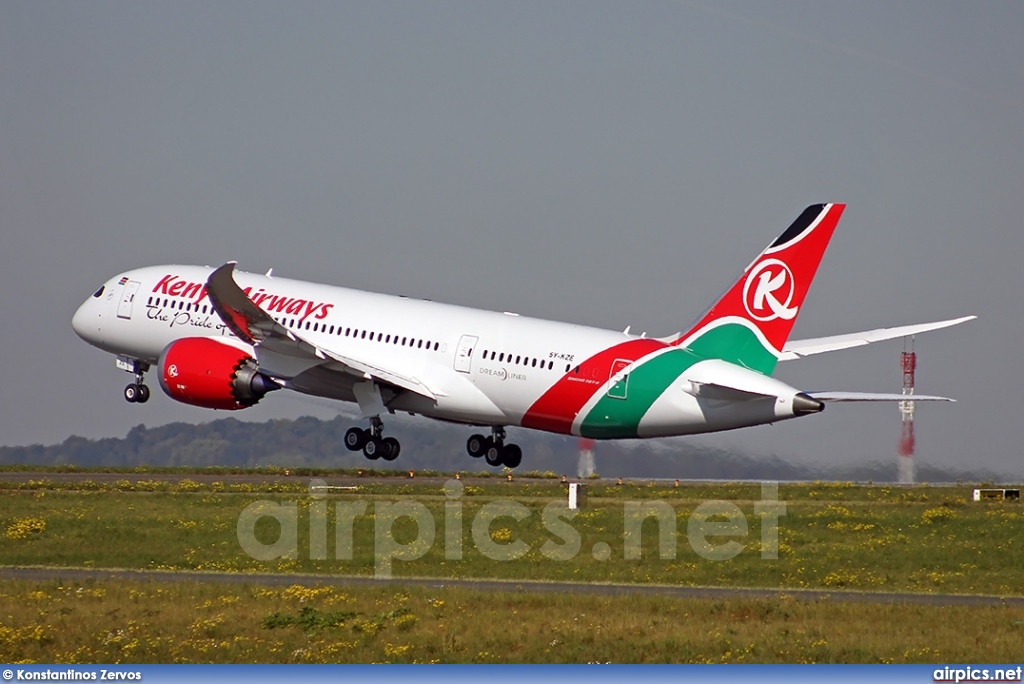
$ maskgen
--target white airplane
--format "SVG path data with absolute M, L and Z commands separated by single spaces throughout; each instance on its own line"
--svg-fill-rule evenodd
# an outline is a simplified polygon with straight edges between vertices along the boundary
M 711 432 L 769 423 L 822 411 L 826 401 L 951 401 L 935 396 L 801 391 L 771 377 L 777 362 L 952 326 L 974 317 L 799 341 L 786 341 L 845 204 L 811 205 L 751 263 L 734 285 L 687 332 L 656 338 L 489 311 L 236 271 L 234 261 L 217 268 L 169 265 L 147 267 L 119 274 L 102 285 L 75 313 L 72 324 L 77 334 L 90 344 L 117 356 L 117 366 L 136 375 L 123 394 L 129 402 L 145 403 L 151 395 L 143 376 L 154 365 L 164 392 L 177 401 L 206 408 L 232 410 L 250 407 L 271 391 L 281 388 L 357 404 L 370 429 L 352 427 L 345 435 L 346 446 L 372 459 L 394 460 L 401 452 L 398 440 L 384 436 L 381 416 L 399 411 L 467 425 L 490 427 L 490 435 L 472 434 L 466 451 L 493 466 L 518 467 L 523 451 L 506 440 L 506 427 L 514 426 L 598 439 L 650 438 Z

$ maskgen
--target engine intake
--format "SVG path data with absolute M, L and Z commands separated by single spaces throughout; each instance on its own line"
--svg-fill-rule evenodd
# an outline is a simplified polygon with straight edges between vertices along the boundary
M 252 356 L 242 349 L 210 338 L 183 338 L 168 345 L 161 354 L 158 365 L 159 381 L 165 393 L 176 401 L 206 408 L 229 410 L 238 410 L 254 405 L 268 392 L 280 388 L 275 382 L 259 372 Z

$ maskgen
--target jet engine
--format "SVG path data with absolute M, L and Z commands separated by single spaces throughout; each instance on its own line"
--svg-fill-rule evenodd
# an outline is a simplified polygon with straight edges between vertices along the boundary
M 278 384 L 258 371 L 255 361 L 248 352 L 235 346 L 210 338 L 183 338 L 169 344 L 161 353 L 158 364 L 159 381 L 165 393 L 177 401 L 206 408 L 229 410 L 243 409 L 255 404 L 268 392 L 279 388 Z

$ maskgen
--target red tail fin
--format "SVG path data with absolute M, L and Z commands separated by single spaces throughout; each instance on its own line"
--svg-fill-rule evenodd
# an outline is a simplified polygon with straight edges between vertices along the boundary
M 766 366 L 763 355 L 766 351 L 777 356 L 787 340 L 822 257 L 845 206 L 841 204 L 818 204 L 809 207 L 766 249 L 751 263 L 742 276 L 700 320 L 674 343 L 686 347 L 699 346 L 701 354 L 736 362 L 770 374 L 774 368 L 774 361 Z M 699 342 L 706 333 L 727 323 L 736 323 L 747 332 L 736 331 L 742 340 L 722 329 L 715 335 L 713 348 Z M 755 332 L 763 347 L 771 349 L 750 350 L 750 332 Z M 748 351 L 758 358 L 744 359 Z

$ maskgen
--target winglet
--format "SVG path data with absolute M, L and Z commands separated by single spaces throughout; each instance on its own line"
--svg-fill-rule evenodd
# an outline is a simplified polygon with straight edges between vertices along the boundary
M 235 281 L 232 275 L 237 262 L 229 261 L 216 269 L 209 277 L 206 284 L 207 293 L 215 310 L 229 329 L 241 339 L 250 344 L 255 344 L 264 340 L 271 332 L 275 331 L 286 336 L 291 332 L 279 325 L 268 314 L 253 303 Z

